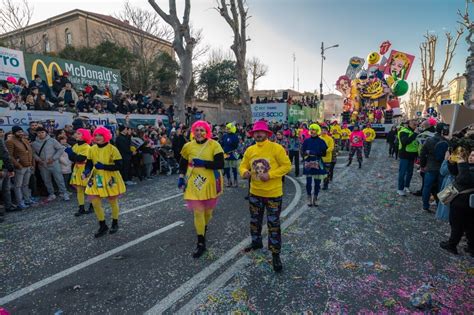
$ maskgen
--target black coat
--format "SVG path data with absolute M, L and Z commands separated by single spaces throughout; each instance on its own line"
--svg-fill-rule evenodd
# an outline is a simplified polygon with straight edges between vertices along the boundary
M 116 138 L 115 143 L 115 145 L 119 151 L 122 156 L 122 158 L 125 162 L 125 160 L 130 160 L 132 157 L 132 152 L 130 148 L 131 146 L 131 138 L 132 137 L 121 134 Z

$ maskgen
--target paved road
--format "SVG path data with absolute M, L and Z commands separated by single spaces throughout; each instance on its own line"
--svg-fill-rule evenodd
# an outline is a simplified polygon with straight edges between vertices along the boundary
M 304 186 L 289 178 L 285 183 L 285 214 L 282 258 L 285 270 L 280 276 L 273 273 L 268 250 L 245 255 L 240 250 L 248 240 L 248 211 L 244 196 L 246 192 L 245 183 L 240 188 L 227 190 L 221 200 L 209 231 L 208 254 L 199 261 L 189 256 L 194 247 L 195 239 L 191 214 L 186 211 L 173 177 L 160 177 L 157 182 L 148 182 L 132 188 L 121 201 L 122 212 L 120 233 L 95 240 L 91 234 L 97 229 L 94 216 L 73 218 L 74 206 L 70 203 L 57 202 L 47 206 L 10 215 L 7 223 L 0 225 L 0 304 L 15 314 L 53 314 L 61 310 L 64 314 L 110 314 L 218 312 L 257 312 L 268 314 L 311 311 L 319 313 L 382 311 L 404 312 L 415 311 L 410 294 L 423 293 L 423 285 L 431 285 L 432 304 L 424 310 L 472 313 L 474 309 L 474 259 L 464 254 L 454 257 L 439 249 L 437 243 L 446 237 L 450 227 L 420 210 L 421 200 L 417 197 L 397 197 L 395 193 L 396 162 L 386 157 L 385 144 L 377 142 L 372 156 L 359 171 L 356 166 L 344 167 L 345 155 L 340 157 L 335 180 L 329 191 L 323 193 L 320 208 L 307 208 L 304 203 Z M 413 187 L 420 186 L 416 175 Z

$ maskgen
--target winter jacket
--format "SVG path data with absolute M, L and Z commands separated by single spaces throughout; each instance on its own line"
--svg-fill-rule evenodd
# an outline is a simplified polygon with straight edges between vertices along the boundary
M 131 138 L 132 137 L 121 134 L 116 138 L 115 145 L 119 151 L 124 161 L 129 160 L 132 158 L 131 143 Z
M 62 152 L 64 153 L 60 156 L 59 161 L 61 168 L 62 175 L 63 174 L 71 174 L 72 172 L 72 163 L 68 156 L 68 155 L 66 152 Z
M 65 104 L 69 104 L 71 102 L 69 101 L 74 101 L 74 104 L 76 104 L 78 100 L 78 96 L 76 92 L 72 89 L 71 90 L 63 89 L 62 89 L 58 96 L 58 97 L 63 98 Z
M 5 144 L 1 138 L 0 140 L 0 159 L 2 162 L 2 170 L 7 170 L 8 172 L 12 172 L 14 171 L 14 167 L 12 163 L 11 162 L 9 153 L 7 149 L 6 148 Z
M 448 144 L 442 136 L 437 132 L 434 136 L 426 140 L 420 151 L 420 165 L 426 172 L 431 171 L 439 171 L 442 162 L 445 154 L 448 148 Z
M 28 141 L 24 138 L 19 139 L 15 136 L 6 142 L 6 146 L 10 155 L 10 159 L 13 163 L 16 169 L 20 169 L 28 167 L 32 167 L 35 166 L 33 155 L 33 150 L 30 145 Z
M 415 160 L 418 155 L 418 147 L 419 143 L 417 142 L 417 138 L 418 134 L 411 129 L 406 127 L 402 127 L 398 133 L 399 149 L 399 158 L 402 159 Z
M 455 176 L 453 184 L 457 188 L 459 192 L 470 189 L 474 189 L 474 164 L 462 163 L 454 164 L 448 163 L 449 172 Z M 469 193 L 460 194 L 449 204 L 453 207 L 457 207 L 461 208 L 469 206 L 469 196 L 474 193 L 473 191 Z
M 56 162 L 60 159 L 64 152 L 64 147 L 56 140 L 47 135 L 45 139 L 41 140 L 37 137 L 35 141 L 31 145 L 33 149 L 34 153 L 34 157 L 37 162 L 45 162 L 51 159 Z
M 235 160 L 239 159 L 236 153 L 239 144 L 239 140 L 238 136 L 234 133 L 228 133 L 224 134 L 220 143 L 225 154 L 224 155 L 226 160 Z

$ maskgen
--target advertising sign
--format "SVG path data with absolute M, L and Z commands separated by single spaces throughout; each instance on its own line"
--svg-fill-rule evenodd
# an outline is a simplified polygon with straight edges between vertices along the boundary
M 270 122 L 283 122 L 287 120 L 287 103 L 268 103 L 264 104 L 251 104 L 252 117 L 252 121 L 254 122 L 259 120 L 264 119 Z
M 23 55 L 23 51 L 8 49 L 9 48 L 0 47 L 0 80 L 4 80 L 8 77 L 13 77 L 18 80 L 21 77 L 26 79 L 25 67 Z
M 69 79 L 76 88 L 81 88 L 86 84 L 95 85 L 102 88 L 107 82 L 109 85 L 111 90 L 114 92 L 122 88 L 121 78 L 119 70 L 83 63 L 71 60 L 62 59 L 53 57 L 35 54 L 29 54 L 24 54 L 26 73 L 28 80 L 33 80 L 35 74 L 39 74 L 50 86 L 52 86 L 55 76 L 61 75 L 65 72 L 69 72 Z

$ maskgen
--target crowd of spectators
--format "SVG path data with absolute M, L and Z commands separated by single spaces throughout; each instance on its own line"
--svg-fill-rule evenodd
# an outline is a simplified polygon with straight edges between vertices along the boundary
M 138 114 L 167 115 L 172 122 L 176 111 L 173 105 L 165 106 L 161 100 L 159 95 L 154 95 L 150 92 L 142 92 L 134 93 L 130 90 L 122 91 L 112 91 L 107 83 L 101 86 L 86 84 L 82 87 L 74 86 L 69 79 L 69 73 L 64 71 L 62 75 L 56 75 L 51 88 L 47 83 L 39 74 L 36 74 L 33 81 L 29 82 L 24 78 L 16 79 L 8 76 L 7 80 L 1 81 L 0 102 L 0 106 L 9 108 L 12 110 L 26 110 L 61 111 L 81 113 L 92 113 L 96 114 L 105 113 Z

